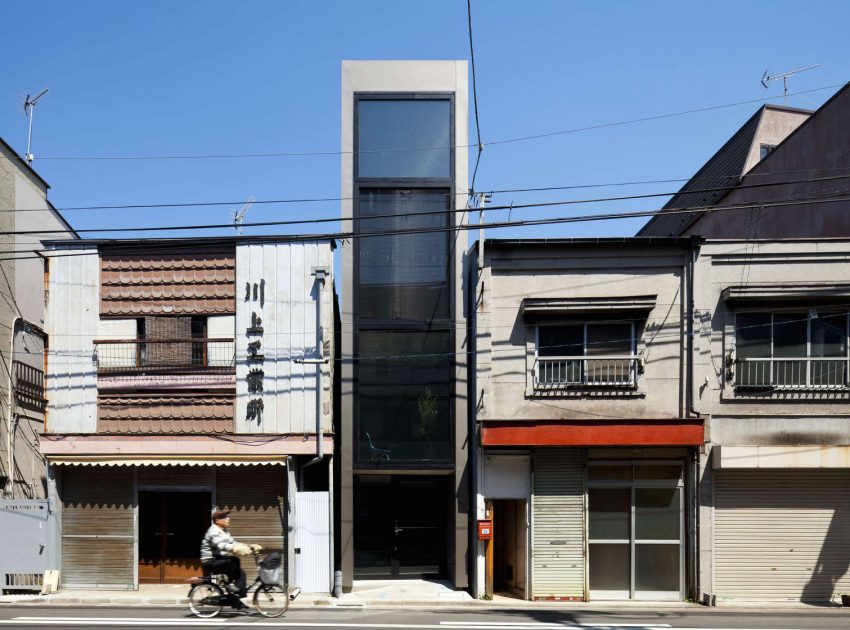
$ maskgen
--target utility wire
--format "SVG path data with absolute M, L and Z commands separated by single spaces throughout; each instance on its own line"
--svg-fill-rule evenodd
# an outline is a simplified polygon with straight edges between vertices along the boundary
M 640 211 L 539 219 L 456 225 L 448 227 L 431 227 L 370 232 L 345 232 L 318 234 L 263 236 L 239 239 L 241 243 L 260 242 L 276 239 L 288 242 L 321 241 L 436 233 L 454 232 L 463 230 L 490 229 L 537 226 L 643 217 L 656 214 L 656 210 Z M 850 201 L 850 195 L 845 191 L 836 193 L 805 198 L 791 199 L 778 202 L 760 202 L 722 206 L 707 206 L 665 211 L 665 214 L 677 214 L 704 211 L 718 212 L 757 208 L 776 208 Z M 98 254 L 97 250 L 84 252 L 14 257 L 1 257 L 0 261 L 55 258 Z M 169 239 L 161 239 L 154 242 L 157 247 L 170 248 Z M 116 240 L 104 244 L 123 245 L 128 241 Z M 186 238 L 176 238 L 172 240 L 185 242 Z M 84 240 L 79 243 L 84 246 Z
M 615 187 L 698 181 L 736 180 L 741 182 L 758 177 L 819 172 L 826 173 L 850 170 L 850 166 L 829 168 L 816 168 L 735 175 L 718 175 L 706 177 L 677 178 L 566 185 L 507 189 L 493 189 L 482 191 L 491 194 L 537 192 Z M 61 212 L 98 210 L 144 209 L 231 206 L 244 204 L 244 199 L 231 201 L 184 202 L 168 202 L 162 203 L 73 206 L 58 208 L 14 208 L 0 209 L 0 213 L 43 212 L 54 210 Z M 253 205 L 297 204 L 342 201 L 352 201 L 355 197 L 313 197 L 311 198 L 295 198 L 260 200 L 254 200 Z M 412 198 L 426 197 L 431 198 L 442 196 L 455 197 L 456 193 L 429 193 L 425 194 L 410 194 Z M 731 184 L 715 189 L 703 190 L 728 190 L 732 188 L 741 188 L 746 186 Z M 681 193 L 701 192 L 696 190 L 678 191 L 660 194 L 663 196 L 671 196 Z
M 389 213 L 344 218 L 338 217 L 319 217 L 315 218 L 243 223 L 241 227 L 261 227 L 329 223 L 344 221 L 366 221 L 387 218 L 401 218 L 421 216 L 446 215 L 467 212 L 468 207 L 443 210 L 418 211 L 401 214 Z M 487 210 L 512 210 L 633 200 L 671 196 L 676 193 L 665 192 L 611 197 L 605 197 L 495 206 L 490 206 Z M 76 233 L 100 233 L 104 232 L 121 233 L 210 229 L 233 229 L 233 223 L 214 224 L 129 227 L 76 229 Z M 793 185 L 832 181 L 850 178 L 850 174 L 776 182 L 766 182 L 751 184 L 742 184 L 734 189 L 763 188 L 784 185 Z M 52 230 L 34 230 L 0 231 L 0 235 L 35 235 L 64 234 L 69 231 L 61 228 Z M 720 207 L 718 206 L 707 206 L 703 207 L 685 208 L 651 211 L 669 215 L 675 210 L 688 210 L 693 211 Z M 706 193 L 728 191 L 728 186 L 692 190 L 688 193 Z M 443 196 L 439 192 L 436 197 Z
M 470 148 L 476 145 L 464 145 L 379 149 L 352 151 L 322 151 L 210 154 L 194 154 L 115 156 L 41 156 L 38 160 L 91 161 L 125 161 L 170 160 L 224 159 L 298 157 L 315 156 L 335 156 L 355 154 L 443 150 L 461 148 Z M 612 122 L 498 140 L 482 143 L 483 146 L 489 146 L 520 142 L 589 131 L 712 111 L 755 103 L 763 103 L 783 98 L 783 94 L 761 98 L 745 100 L 722 104 Z M 845 82 L 796 92 L 789 92 L 787 96 L 798 96 L 843 87 L 849 84 Z M 5 159 L 19 161 L 20 157 L 0 156 Z

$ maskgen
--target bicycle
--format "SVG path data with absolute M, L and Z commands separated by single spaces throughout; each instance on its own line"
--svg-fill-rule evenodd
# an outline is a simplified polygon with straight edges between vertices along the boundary
M 282 616 L 288 610 L 289 602 L 288 585 L 281 585 L 282 565 L 282 555 L 278 552 L 271 552 L 261 560 L 258 551 L 252 550 L 258 569 L 258 575 L 247 590 L 249 594 L 253 591 L 252 604 L 262 616 L 273 618 Z M 225 606 L 232 606 L 235 596 L 226 589 L 231 580 L 223 573 L 191 578 L 189 581 L 192 585 L 188 595 L 190 611 L 196 616 L 202 618 L 212 618 L 219 614 Z

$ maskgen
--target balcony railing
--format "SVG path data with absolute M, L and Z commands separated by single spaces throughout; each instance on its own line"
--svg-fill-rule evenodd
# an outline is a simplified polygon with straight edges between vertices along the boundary
M 14 384 L 14 390 L 17 403 L 22 406 L 30 409 L 39 410 L 44 410 L 46 403 L 44 384 L 44 371 L 17 360 L 13 360 Z
M 193 372 L 232 372 L 235 368 L 235 339 L 184 338 L 155 340 L 147 339 L 117 340 L 95 340 L 95 359 L 98 373 L 174 373 L 186 371 Z
M 738 359 L 735 363 L 735 386 L 743 388 L 768 388 L 794 390 L 819 389 L 834 390 L 848 388 L 848 358 L 827 358 L 778 358 Z
M 636 387 L 640 358 L 633 355 L 631 356 L 570 357 L 541 357 L 537 359 L 534 371 L 534 388 L 543 390 L 576 387 Z

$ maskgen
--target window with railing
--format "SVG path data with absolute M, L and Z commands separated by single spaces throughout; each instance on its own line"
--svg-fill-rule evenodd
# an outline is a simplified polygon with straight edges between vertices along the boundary
M 602 323 L 583 323 L 556 325 L 542 325 L 537 327 L 537 346 L 533 376 L 535 389 L 553 389 L 569 387 L 634 387 L 638 383 L 639 359 L 635 351 L 635 327 L 633 322 L 606 322 Z
M 197 338 L 95 340 L 95 361 L 99 373 L 164 373 L 182 371 L 231 371 L 235 369 L 235 339 L 213 339 Z
M 848 381 L 848 312 L 820 312 L 816 309 L 737 313 L 736 318 L 734 372 L 734 385 L 739 388 L 812 389 L 848 389 Z

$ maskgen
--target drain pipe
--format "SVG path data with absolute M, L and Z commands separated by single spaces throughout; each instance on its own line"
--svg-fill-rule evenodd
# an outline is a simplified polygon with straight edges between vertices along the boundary
M 322 295 L 329 272 L 327 268 L 319 267 L 313 267 L 311 274 L 316 277 L 317 289 L 317 317 L 318 321 L 317 330 L 317 349 L 318 359 L 296 359 L 295 363 L 316 365 L 317 373 L 317 404 L 316 427 L 316 456 L 301 466 L 301 470 L 322 461 L 324 456 L 323 449 L 323 439 L 322 422 L 323 410 L 322 389 L 323 385 L 322 378 L 322 365 L 327 364 L 328 360 L 324 355 L 322 316 Z
M 317 329 L 316 342 L 318 359 L 296 359 L 296 363 L 316 365 L 317 390 L 316 425 L 316 453 L 314 457 L 300 467 L 299 475 L 303 486 L 303 470 L 324 460 L 323 443 L 323 429 L 322 425 L 323 411 L 323 389 L 322 366 L 328 363 L 329 359 L 324 356 L 324 334 L 322 322 L 322 298 L 329 271 L 326 267 L 314 267 L 310 273 L 316 278 L 317 292 Z M 333 508 L 332 479 L 328 478 L 328 485 L 330 549 L 329 558 L 329 583 L 332 589 L 334 570 L 333 537 Z M 329 477 L 332 470 L 329 466 Z

